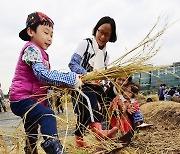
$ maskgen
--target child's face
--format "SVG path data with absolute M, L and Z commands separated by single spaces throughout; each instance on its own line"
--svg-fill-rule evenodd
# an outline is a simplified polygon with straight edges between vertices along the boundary
M 31 31 L 30 35 L 31 37 L 31 41 L 33 42 L 42 48 L 42 49 L 47 50 L 48 48 L 52 43 L 53 32 L 53 28 L 46 25 L 39 25 L 36 30 L 36 32 L 32 30 Z
M 126 87 L 123 93 L 123 97 L 126 99 L 129 99 L 133 98 L 133 92 L 131 91 L 131 87 Z

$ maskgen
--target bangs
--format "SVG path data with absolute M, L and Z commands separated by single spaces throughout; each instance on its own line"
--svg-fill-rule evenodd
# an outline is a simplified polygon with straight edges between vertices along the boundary
M 53 22 L 45 21 L 46 20 L 42 21 L 41 25 L 43 25 L 48 26 L 53 28 L 54 25 L 51 23 Z

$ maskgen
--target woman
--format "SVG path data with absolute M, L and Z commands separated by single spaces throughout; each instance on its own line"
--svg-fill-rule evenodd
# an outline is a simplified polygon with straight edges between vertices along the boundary
M 94 38 L 89 38 L 85 39 L 81 42 L 80 43 L 72 56 L 71 60 L 69 64 L 69 68 L 74 72 L 78 74 L 83 74 L 83 75 L 89 72 L 96 70 L 105 69 L 108 63 L 109 56 L 107 55 L 106 46 L 107 42 L 116 42 L 117 38 L 116 33 L 116 27 L 115 20 L 110 17 L 106 16 L 101 18 L 95 26 L 92 33 L 93 37 Z M 117 128 L 115 126 L 113 129 L 109 130 L 102 130 L 101 119 L 102 119 L 98 105 L 99 103 L 102 107 L 103 102 L 102 97 L 104 92 L 103 87 L 100 82 L 96 82 L 95 84 L 85 84 L 82 88 L 82 92 L 88 97 L 90 101 L 91 107 L 89 107 L 87 101 L 84 97 L 80 97 L 77 104 L 78 110 L 77 124 L 75 133 L 76 141 L 76 146 L 79 147 L 88 147 L 88 146 L 83 140 L 83 133 L 87 127 L 88 125 L 91 129 L 98 137 L 103 138 L 111 137 L 113 135 L 117 132 Z M 91 117 L 90 110 L 92 111 L 93 117 L 94 118 L 89 118 Z M 92 108 L 92 110 L 90 109 L 88 108 Z

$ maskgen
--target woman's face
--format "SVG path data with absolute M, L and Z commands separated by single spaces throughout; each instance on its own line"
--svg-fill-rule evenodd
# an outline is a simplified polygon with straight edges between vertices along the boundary
M 111 25 L 108 23 L 106 23 L 102 25 L 97 29 L 95 38 L 97 42 L 100 49 L 102 49 L 110 39 L 112 31 Z
M 126 85 L 128 82 L 127 78 L 123 77 L 118 77 L 120 78 L 116 78 L 115 82 L 119 85 L 122 86 Z

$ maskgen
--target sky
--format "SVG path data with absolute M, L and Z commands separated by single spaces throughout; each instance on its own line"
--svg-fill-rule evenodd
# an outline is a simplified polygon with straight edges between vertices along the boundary
M 180 0 L 43 0 L 1 0 L 0 12 L 1 16 L 0 25 L 0 81 L 2 90 L 6 94 L 8 91 L 11 84 L 19 54 L 25 42 L 20 39 L 18 35 L 21 30 L 25 28 L 25 24 L 27 15 L 35 11 L 39 11 L 48 15 L 55 23 L 54 28 L 53 44 L 48 48 L 47 52 L 50 58 L 51 68 L 56 70 L 69 71 L 68 66 L 71 57 L 80 41 L 85 38 L 92 37 L 92 30 L 100 18 L 104 16 L 109 16 L 115 19 L 118 39 L 115 43 L 107 43 L 107 50 L 110 56 L 110 62 L 120 57 L 128 51 L 136 46 L 147 34 L 156 22 L 160 15 L 161 23 L 160 22 L 159 31 L 162 27 L 160 26 L 166 22 L 171 23 L 175 22 L 176 23 L 169 27 L 163 35 L 161 43 L 162 45 L 161 49 L 151 62 L 154 65 L 169 65 L 180 60 L 180 20 Z

